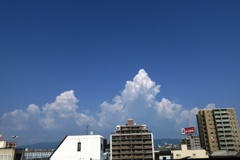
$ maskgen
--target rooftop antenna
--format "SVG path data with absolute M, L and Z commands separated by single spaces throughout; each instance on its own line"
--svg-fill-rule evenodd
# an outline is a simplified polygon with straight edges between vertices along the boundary
M 86 130 L 86 134 L 87 136 L 89 132 L 88 127 L 89 129 L 89 125 L 86 125 L 86 129 L 85 132 Z
M 18 136 L 16 135 L 10 137 L 13 139 L 18 138 Z

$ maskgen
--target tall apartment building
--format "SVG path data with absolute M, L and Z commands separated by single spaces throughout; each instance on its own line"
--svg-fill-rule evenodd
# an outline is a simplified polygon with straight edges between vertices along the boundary
M 187 148 L 189 150 L 197 149 L 201 149 L 200 139 L 199 136 L 194 136 L 190 135 L 186 137 L 188 138 L 186 140 Z
M 148 129 L 146 125 L 140 125 L 134 124 L 133 119 L 128 119 L 128 121 L 126 125 L 117 125 L 115 131 L 115 133 L 110 134 L 110 159 L 113 160 L 121 160 L 125 159 L 130 160 L 153 160 L 154 158 L 154 152 L 153 135 Z
M 198 128 L 201 142 L 201 145 L 208 153 L 220 150 L 225 150 L 229 152 L 234 151 L 240 151 L 240 136 L 237 118 L 236 113 L 234 108 L 219 108 L 217 109 L 207 109 L 201 110 L 197 113 L 196 117 L 197 117 Z

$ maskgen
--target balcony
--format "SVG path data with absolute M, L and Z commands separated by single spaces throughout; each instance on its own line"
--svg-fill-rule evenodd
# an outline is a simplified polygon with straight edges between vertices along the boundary
M 220 114 L 220 112 L 218 111 L 214 111 L 214 114 Z
M 136 149 L 142 149 L 144 147 L 141 145 L 134 145 L 133 148 Z
M 142 154 L 144 152 L 141 150 L 136 150 L 131 153 L 135 154 Z
M 144 138 L 140 135 L 135 136 L 135 135 L 130 138 L 135 140 L 136 139 L 140 139 Z
M 112 142 L 112 145 L 120 145 L 120 141 L 116 142 Z
M 121 160 L 121 157 L 119 156 L 114 156 L 113 155 L 112 160 Z
M 115 155 L 119 155 L 121 153 L 117 151 L 112 151 L 112 155 L 114 156 Z
M 132 141 L 132 144 L 143 144 L 143 141 Z
M 226 144 L 229 145 L 234 145 L 235 143 L 236 142 L 230 141 L 228 143 L 228 140 Z
M 152 145 L 144 145 L 143 148 L 147 148 L 148 149 L 152 148 Z
M 127 155 L 131 154 L 131 151 L 129 150 L 128 150 L 121 151 L 121 154 L 123 154 Z
M 131 159 L 131 155 L 127 156 L 126 154 L 125 156 L 121 156 L 120 160 L 121 159 L 127 159 L 127 160 Z
M 220 132 L 219 131 L 218 136 L 224 136 L 225 135 L 224 132 Z
M 217 127 L 227 127 L 225 126 L 229 127 L 232 125 L 230 124 L 217 124 Z
M 233 150 L 237 149 L 233 146 L 228 146 L 230 147 L 220 147 L 221 150 Z
M 120 150 L 121 149 L 120 146 L 115 147 L 114 145 L 112 148 L 112 150 Z
M 233 135 L 233 133 L 231 132 L 225 132 L 226 137 L 228 135 Z
M 128 146 L 122 146 L 118 148 L 125 149 L 131 149 L 130 145 Z
M 131 157 L 134 159 L 138 159 L 136 158 L 140 159 L 143 159 L 143 156 L 141 155 L 135 155 Z
M 230 113 L 226 110 L 221 110 L 220 113 L 223 114 L 228 114 Z
M 233 140 L 233 137 L 225 137 L 225 140 Z
M 152 144 L 152 141 L 144 141 L 145 144 Z
M 229 115 L 225 114 L 227 115 L 221 115 L 222 118 L 229 118 Z
M 122 141 L 119 143 L 123 145 L 124 144 L 131 144 L 130 141 Z
M 147 152 L 148 154 L 152 154 L 153 153 L 152 150 L 148 150 L 144 151 L 145 155 Z
M 222 122 L 229 122 L 231 120 L 227 119 L 222 119 Z

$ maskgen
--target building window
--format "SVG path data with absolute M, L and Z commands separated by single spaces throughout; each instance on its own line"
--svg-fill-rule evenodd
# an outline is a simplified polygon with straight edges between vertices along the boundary
M 78 142 L 77 147 L 77 151 L 81 151 L 81 142 Z
M 182 155 L 180 154 L 176 154 L 177 157 L 180 157 Z

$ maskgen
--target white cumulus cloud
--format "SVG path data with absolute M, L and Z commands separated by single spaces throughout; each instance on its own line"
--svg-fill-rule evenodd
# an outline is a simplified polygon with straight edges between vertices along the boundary
M 161 116 L 165 116 L 165 117 L 170 119 L 178 115 L 182 108 L 183 107 L 179 104 L 172 103 L 172 102 L 165 98 L 164 99 L 163 97 L 161 102 L 156 102 L 156 110 L 159 114 Z
M 209 104 L 204 108 L 209 109 L 215 109 L 216 108 L 215 104 Z
M 27 112 L 30 114 L 39 114 L 40 112 L 40 110 L 38 106 L 34 104 L 30 104 L 27 109 Z
M 132 118 L 139 119 L 146 117 L 147 112 L 144 111 L 147 111 L 152 110 L 153 104 L 154 106 L 156 96 L 160 91 L 160 85 L 156 85 L 150 78 L 144 69 L 140 69 L 138 73 L 133 79 L 133 81 L 127 81 L 124 89 L 121 93 L 121 94 L 114 97 L 113 102 L 114 103 L 109 103 L 105 101 L 101 104 L 101 112 L 99 115 L 100 119 L 98 124 L 101 126 L 110 126 L 113 128 L 117 124 L 125 123 L 128 118 Z
M 113 131 L 116 124 L 125 124 L 128 118 L 134 118 L 135 121 L 139 123 L 145 123 L 149 125 L 149 127 L 154 129 L 158 136 L 162 134 L 167 135 L 175 134 L 180 133 L 180 129 L 183 127 L 196 126 L 196 113 L 200 110 L 196 107 L 189 110 L 184 108 L 181 104 L 175 103 L 163 97 L 161 101 L 157 101 L 156 97 L 160 92 L 160 85 L 157 85 L 148 75 L 144 69 L 141 69 L 132 81 L 127 81 L 124 89 L 119 95 L 115 96 L 111 103 L 104 101 L 101 105 L 101 113 L 98 114 L 100 119 L 98 124 L 103 127 L 111 127 Z M 206 108 L 214 107 L 214 104 L 210 104 Z
M 97 113 L 91 110 L 87 112 L 79 107 L 78 104 L 79 100 L 75 96 L 73 90 L 66 91 L 57 96 L 55 102 L 47 103 L 44 106 L 40 107 L 34 104 L 30 104 L 25 110 L 16 110 L 3 114 L 0 120 L 0 129 L 11 130 L 19 130 L 30 132 L 30 129 L 35 128 L 36 135 L 45 132 L 47 136 L 51 131 L 57 130 L 58 133 L 62 131 L 69 132 L 72 130 L 83 130 L 86 125 L 90 125 L 93 129 L 98 130 L 99 134 L 107 133 L 108 135 L 115 130 L 115 126 L 119 124 L 125 124 L 128 118 L 133 118 L 136 123 L 147 124 L 149 129 L 153 131 L 156 137 L 164 137 L 177 138 L 175 136 L 180 134 L 180 128 L 191 126 L 196 126 L 196 114 L 200 108 L 194 107 L 191 109 L 186 109 L 180 104 L 175 103 L 167 98 L 162 98 L 159 102 L 156 97 L 160 92 L 160 85 L 157 85 L 148 75 L 144 69 L 140 69 L 136 76 L 134 76 L 133 80 L 126 81 L 125 87 L 119 95 L 113 96 L 112 102 L 105 101 L 97 107 L 101 107 L 101 111 Z M 210 109 L 215 108 L 215 104 L 208 104 L 205 108 Z
M 1 121 L 1 125 L 3 122 L 5 129 L 10 130 L 22 130 L 27 128 L 27 125 L 26 124 L 29 118 L 29 115 L 23 111 L 21 110 L 15 109 L 17 110 L 11 111 L 13 112 L 6 113 L 2 116 Z
M 77 104 L 80 101 L 75 97 L 73 89 L 72 90 L 61 93 L 58 97 L 57 95 L 55 102 L 48 104 L 42 107 L 44 118 L 41 119 L 41 123 L 44 128 L 53 128 L 61 126 L 61 124 L 63 121 L 70 120 L 68 119 L 74 120 L 77 125 L 81 125 L 87 123 L 93 123 L 96 121 L 92 117 L 79 112 L 77 109 L 79 108 Z

